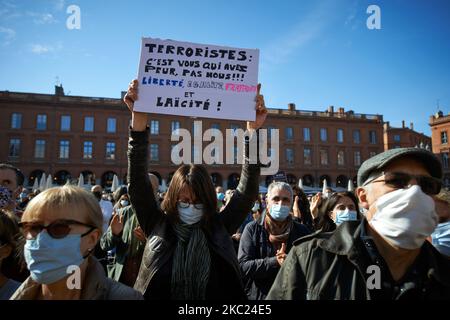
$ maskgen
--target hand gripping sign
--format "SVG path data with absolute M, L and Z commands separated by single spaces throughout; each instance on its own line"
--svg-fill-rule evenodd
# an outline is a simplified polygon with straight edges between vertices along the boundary
M 226 47 L 148 38 L 142 38 L 141 55 L 138 73 L 139 89 L 139 99 L 135 102 L 134 109 L 140 112 L 196 117 L 254 121 L 256 117 L 255 108 L 255 99 L 257 91 L 258 75 L 259 50 Z

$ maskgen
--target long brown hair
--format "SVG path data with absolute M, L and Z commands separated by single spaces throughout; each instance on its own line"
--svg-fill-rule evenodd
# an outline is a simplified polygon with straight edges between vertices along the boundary
M 203 225 L 208 225 L 212 215 L 217 211 L 217 200 L 215 190 L 210 176 L 204 166 L 196 164 L 186 164 L 181 166 L 180 166 L 174 174 L 161 206 L 168 216 L 173 222 L 179 222 L 179 218 L 177 205 L 178 197 L 184 186 L 188 186 L 199 202 L 203 204 L 204 211 L 204 215 L 202 219 Z

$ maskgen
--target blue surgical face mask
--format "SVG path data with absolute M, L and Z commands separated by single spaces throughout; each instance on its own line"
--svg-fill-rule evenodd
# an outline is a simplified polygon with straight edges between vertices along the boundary
M 60 239 L 53 239 L 45 230 L 38 234 L 36 238 L 31 240 L 27 240 L 24 249 L 24 254 L 26 263 L 31 275 L 32 279 L 41 284 L 50 284 L 62 279 L 69 275 L 66 270 L 70 266 L 80 266 L 84 259 L 80 251 L 81 234 L 69 234 L 65 237 Z
M 449 222 L 441 223 L 439 224 L 431 235 L 432 243 L 439 252 L 444 255 L 448 257 L 450 257 L 450 220 Z
M 200 221 L 203 215 L 203 205 L 197 204 L 195 206 L 192 204 L 185 203 L 181 203 L 181 204 L 182 205 L 178 204 L 178 211 L 180 219 L 184 224 L 188 224 L 189 225 L 194 224 Z M 196 207 L 200 207 L 201 208 L 196 208 Z
M 283 221 L 289 216 L 290 212 L 290 207 L 288 206 L 283 205 L 279 204 L 273 204 L 270 208 L 270 212 L 269 210 L 270 215 L 274 220 L 279 221 Z
M 225 196 L 225 194 L 223 193 L 217 193 L 217 200 L 222 201 L 224 200 Z
M 336 225 L 338 225 L 345 221 L 356 221 L 357 219 L 357 212 L 353 210 L 348 210 L 348 208 L 344 209 L 346 210 L 337 210 L 336 212 L 336 216 L 335 221 Z

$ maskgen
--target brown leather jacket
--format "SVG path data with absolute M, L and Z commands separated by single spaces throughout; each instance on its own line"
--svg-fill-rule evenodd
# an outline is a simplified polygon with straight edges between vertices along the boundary
M 140 225 L 147 237 L 146 243 L 139 273 L 134 288 L 144 294 L 152 288 L 152 280 L 154 276 L 168 260 L 172 258 L 176 244 L 176 239 L 170 223 L 165 213 L 161 211 L 153 195 L 153 191 L 147 174 L 148 170 L 148 130 L 141 132 L 130 131 L 128 159 L 129 195 L 131 204 L 138 218 Z M 204 230 L 207 235 L 210 249 L 229 265 L 232 270 L 229 274 L 235 275 L 229 280 L 238 284 L 236 289 L 244 300 L 245 299 L 239 266 L 231 237 L 248 215 L 257 197 L 260 172 L 260 164 L 248 164 L 249 141 L 246 139 L 244 146 L 245 161 L 242 167 L 240 182 L 232 198 L 222 212 L 214 214 L 210 226 L 210 230 Z M 257 134 L 253 137 L 257 140 Z

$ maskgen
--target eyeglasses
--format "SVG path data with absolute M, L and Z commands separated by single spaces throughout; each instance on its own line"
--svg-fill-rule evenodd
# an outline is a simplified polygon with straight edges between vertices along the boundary
M 382 182 L 391 187 L 397 189 L 403 189 L 408 187 L 412 184 L 409 183 L 414 179 L 418 182 L 417 183 L 421 188 L 424 193 L 430 195 L 435 195 L 439 193 L 442 186 L 442 182 L 438 179 L 433 177 L 420 175 L 411 175 L 406 173 L 398 172 L 389 172 L 385 173 L 383 172 L 380 176 L 384 174 L 385 178 L 380 180 L 376 180 L 379 176 L 371 180 L 367 181 L 364 185 L 371 183 Z
M 195 206 L 194 207 L 194 208 L 199 209 L 203 209 L 203 204 L 199 203 L 193 204 L 186 202 L 178 201 L 178 203 L 179 207 L 183 208 L 187 208 L 191 205 Z
M 97 227 L 77 221 L 73 220 L 57 220 L 45 226 L 39 223 L 33 222 L 22 222 L 18 224 L 21 229 L 25 239 L 30 240 L 35 239 L 40 232 L 44 229 L 46 229 L 48 233 L 52 238 L 56 239 L 60 239 L 66 237 L 70 233 L 71 229 L 70 225 L 81 225 L 86 226 L 91 228 L 80 236 L 82 237 L 88 234 Z

